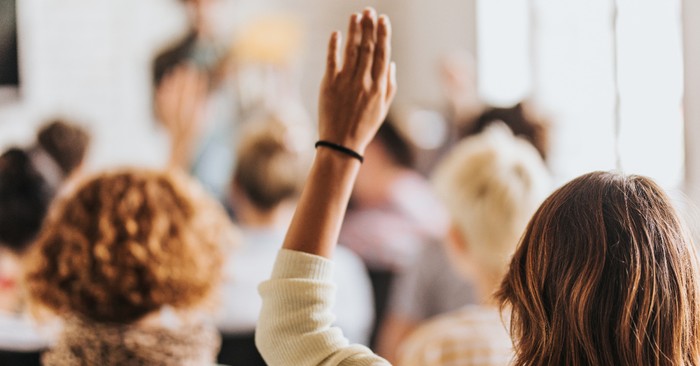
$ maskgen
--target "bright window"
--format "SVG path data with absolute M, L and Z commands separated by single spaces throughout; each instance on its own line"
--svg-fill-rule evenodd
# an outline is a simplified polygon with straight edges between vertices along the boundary
M 512 103 L 530 93 L 537 106 L 555 123 L 550 164 L 557 182 L 562 183 L 585 172 L 620 168 L 625 172 L 651 176 L 668 188 L 680 185 L 683 173 L 683 125 L 681 113 L 681 102 L 683 85 L 680 1 L 642 0 L 497 0 L 480 0 L 478 15 L 478 50 L 480 94 L 490 102 L 507 101 Z

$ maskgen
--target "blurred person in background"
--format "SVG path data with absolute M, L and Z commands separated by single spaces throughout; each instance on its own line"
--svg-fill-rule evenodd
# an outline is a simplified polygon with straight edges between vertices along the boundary
M 236 25 L 234 33 L 226 14 L 231 14 L 233 0 L 181 0 L 189 14 L 190 28 L 185 37 L 156 57 L 154 64 L 154 100 L 156 117 L 165 129 L 176 152 L 176 164 L 189 171 L 213 194 L 223 203 L 228 203 L 228 187 L 236 157 L 237 134 L 245 122 L 256 119 L 262 111 L 283 108 L 287 110 L 296 108 L 295 114 L 307 115 L 300 103 L 300 55 L 303 48 L 303 27 L 295 18 L 281 14 L 264 16 Z
M 153 65 L 154 108 L 156 117 L 165 129 L 171 140 L 172 150 L 177 153 L 175 164 L 193 173 L 212 194 L 223 201 L 226 182 L 230 175 L 229 171 L 233 157 L 232 146 L 234 117 L 236 116 L 234 98 L 226 89 L 224 81 L 230 73 L 228 58 L 230 40 L 223 39 L 218 35 L 216 18 L 219 7 L 228 0 L 178 0 L 184 7 L 187 13 L 189 22 L 185 35 L 156 56 Z
M 426 248 L 411 267 L 412 271 L 407 271 L 395 281 L 388 307 L 387 316 L 381 327 L 377 344 L 377 351 L 389 360 L 394 362 L 398 345 L 423 321 L 431 317 L 460 308 L 474 302 L 474 292 L 468 278 L 456 279 L 443 250 L 433 250 Z M 549 139 L 551 124 L 541 116 L 535 113 L 533 106 L 526 101 L 507 108 L 490 106 L 479 97 L 476 80 L 476 67 L 472 55 L 466 52 L 453 52 L 445 57 L 440 64 L 441 79 L 450 109 L 449 114 L 452 121 L 452 137 L 437 154 L 433 154 L 437 159 L 451 151 L 452 147 L 463 139 L 477 135 L 494 124 L 504 124 L 515 135 L 531 143 L 544 160 L 549 155 Z M 427 170 L 431 171 L 435 163 L 430 163 Z
M 460 274 L 450 263 L 443 241 L 424 245 L 421 251 L 407 270 L 397 276 L 392 284 L 387 302 L 386 313 L 378 331 L 376 349 L 379 354 L 391 362 L 396 361 L 396 352 L 400 344 L 423 322 L 432 317 L 458 309 L 478 302 L 473 278 Z
M 40 334 L 27 314 L 25 293 L 22 279 L 23 259 L 27 250 L 32 244 L 39 233 L 50 205 L 56 195 L 65 188 L 66 182 L 76 175 L 82 165 L 89 143 L 89 135 L 81 127 L 57 120 L 43 126 L 37 134 L 37 140 L 34 145 L 26 149 L 10 148 L 0 156 L 0 365 L 27 365 L 39 363 L 39 354 L 48 344 L 47 334 Z
M 73 123 L 58 119 L 51 122 L 43 126 L 37 134 L 37 141 L 30 153 L 37 156 L 34 160 L 39 162 L 37 167 L 44 175 L 49 177 L 53 184 L 58 186 L 71 181 L 71 178 L 80 174 L 90 145 L 90 135 L 85 129 Z M 48 155 L 53 164 L 43 157 L 44 153 Z
M 549 174 L 540 156 L 530 143 L 514 136 L 508 128 L 502 125 L 494 125 L 482 133 L 464 140 L 454 147 L 436 168 L 433 179 L 437 192 L 452 216 L 452 224 L 446 245 L 451 265 L 464 276 L 474 281 L 478 298 L 477 303 L 434 318 L 419 327 L 400 347 L 396 364 L 404 366 L 455 365 L 508 365 L 513 357 L 512 344 L 507 327 L 507 317 L 501 317 L 498 307 L 492 297 L 506 271 L 510 258 L 529 219 L 550 189 Z
M 223 302 L 217 323 L 223 335 L 222 349 L 219 356 L 219 362 L 240 365 L 265 365 L 254 344 L 254 333 L 261 307 L 261 301 L 257 292 L 258 285 L 270 276 L 276 254 L 281 246 L 308 168 L 312 142 L 307 123 L 294 123 L 287 118 L 270 115 L 263 120 L 247 124 L 237 152 L 238 159 L 231 185 L 232 204 L 236 212 L 242 235 L 241 247 L 227 257 L 224 266 L 225 278 L 221 288 Z M 339 290 L 334 308 L 337 316 L 336 323 L 343 328 L 346 336 L 354 342 L 367 344 L 373 319 L 371 284 L 362 261 L 348 249 L 341 248 L 336 253 L 338 268 L 334 278 Z
M 27 313 L 25 305 L 24 289 L 21 278 L 22 270 L 22 259 L 26 250 L 31 244 L 41 227 L 46 212 L 55 192 L 33 165 L 29 154 L 22 150 L 13 148 L 0 155 L 0 363 L 4 365 L 39 365 L 39 353 L 48 346 L 48 339 L 39 332 Z
M 449 108 L 449 117 L 453 122 L 453 127 L 456 131 L 455 136 L 458 140 L 479 133 L 495 122 L 500 121 L 509 127 L 516 136 L 526 139 L 537 149 L 543 159 L 547 159 L 549 148 L 550 123 L 537 112 L 531 102 L 523 101 L 509 107 L 503 107 L 491 106 L 480 98 L 478 91 L 476 65 L 473 56 L 465 51 L 455 51 L 445 56 L 440 63 L 440 78 Z
M 233 243 L 232 227 L 223 209 L 184 174 L 174 171 L 124 170 L 99 174 L 85 180 L 66 196 L 60 199 L 50 212 L 41 234 L 27 255 L 26 281 L 29 301 L 37 313 L 45 310 L 62 318 L 64 325 L 55 343 L 43 356 L 43 365 L 205 365 L 214 363 L 220 340 L 206 305 L 212 292 L 220 281 L 224 248 Z
M 395 276 L 409 270 L 410 265 L 416 261 L 424 246 L 431 246 L 442 239 L 446 232 L 448 222 L 448 218 L 442 206 L 435 196 L 427 180 L 413 169 L 414 158 L 412 148 L 408 140 L 403 137 L 392 121 L 388 120 L 379 130 L 376 137 L 366 149 L 366 160 L 361 169 L 353 193 L 350 206 L 340 234 L 340 243 L 348 247 L 361 257 L 369 269 L 374 291 L 376 319 L 376 325 L 381 323 L 386 311 L 387 301 Z M 375 325 L 373 340 L 377 333 Z

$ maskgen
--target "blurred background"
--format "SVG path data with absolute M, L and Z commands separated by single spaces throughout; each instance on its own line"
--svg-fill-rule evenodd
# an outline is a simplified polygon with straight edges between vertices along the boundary
M 399 89 L 394 114 L 399 116 L 401 129 L 426 157 L 450 138 L 449 122 L 459 98 L 453 88 L 469 89 L 474 82 L 478 99 L 487 105 L 506 107 L 524 101 L 552 124 L 552 133 L 548 163 L 557 184 L 594 169 L 615 169 L 652 176 L 669 189 L 685 187 L 687 193 L 697 201 L 700 182 L 700 151 L 696 146 L 700 133 L 700 48 L 700 4 L 692 0 L 444 0 L 437 2 L 414 0 L 353 1 L 345 0 L 201 0 L 206 3 L 204 15 L 226 60 L 224 103 L 235 105 L 235 111 L 226 113 L 227 123 L 235 124 L 248 118 L 253 106 L 283 100 L 300 105 L 295 112 L 315 118 L 318 85 L 321 77 L 328 34 L 335 29 L 345 30 L 347 15 L 369 4 L 391 17 L 394 30 L 394 55 L 399 71 Z M 38 125 L 57 114 L 87 126 L 94 138 L 88 164 L 92 168 L 127 164 L 160 165 L 167 158 L 168 140 L 156 120 L 153 105 L 153 63 L 156 56 L 187 34 L 192 10 L 186 1 L 176 0 L 0 0 L 0 148 L 31 140 Z

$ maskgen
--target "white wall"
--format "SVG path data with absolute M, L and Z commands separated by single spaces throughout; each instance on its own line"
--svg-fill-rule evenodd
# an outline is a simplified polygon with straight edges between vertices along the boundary
M 47 2 L 39 0 L 23 0 L 18 2 L 22 94 L 20 102 L 0 106 L 0 147 L 31 142 L 36 126 L 55 115 L 64 116 L 86 124 L 93 134 L 93 144 L 89 164 L 93 166 L 115 165 L 129 163 L 156 165 L 164 159 L 164 141 L 159 135 L 152 120 L 150 102 L 150 60 L 156 46 L 177 35 L 184 27 L 184 15 L 167 0 L 150 0 L 146 2 L 135 0 L 108 1 L 104 0 L 64 0 Z
M 94 135 L 94 144 L 89 163 L 94 167 L 127 164 L 157 165 L 164 160 L 167 143 L 154 123 L 151 112 L 150 63 L 157 49 L 184 30 L 185 17 L 176 0 L 55 0 L 48 2 L 40 0 L 21 0 L 19 4 L 21 73 L 23 81 L 21 102 L 0 105 L 0 149 L 12 144 L 31 142 L 36 126 L 57 113 L 86 123 Z M 316 113 L 317 89 L 322 73 L 327 36 L 334 29 L 345 30 L 348 14 L 370 4 L 391 15 L 395 32 L 394 50 L 399 72 L 400 91 L 397 97 L 397 104 L 439 105 L 442 99 L 436 76 L 435 64 L 440 54 L 454 47 L 475 48 L 474 0 L 444 0 L 437 4 L 418 0 L 346 1 L 305 0 L 234 1 L 236 13 L 220 14 L 221 21 L 241 24 L 266 11 L 294 13 L 307 23 L 306 56 L 303 65 L 301 84 L 304 103 L 313 117 Z
M 683 20 L 685 84 L 684 106 L 686 151 L 685 190 L 691 200 L 696 206 L 700 206 L 700 147 L 698 143 L 700 139 L 700 2 L 693 0 L 683 0 Z

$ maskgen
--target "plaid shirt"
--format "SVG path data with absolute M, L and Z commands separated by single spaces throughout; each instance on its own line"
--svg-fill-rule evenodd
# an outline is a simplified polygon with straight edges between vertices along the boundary
M 513 358 L 512 342 L 507 329 L 497 309 L 478 306 L 469 306 L 460 310 L 437 317 L 421 326 L 404 342 L 399 351 L 399 365 L 404 366 L 502 366 L 509 365 Z

